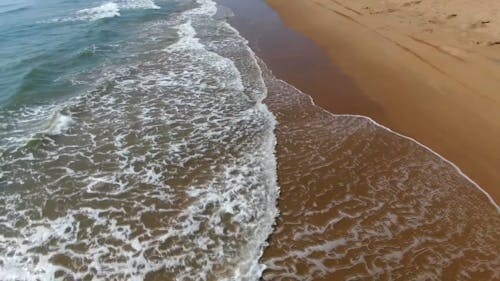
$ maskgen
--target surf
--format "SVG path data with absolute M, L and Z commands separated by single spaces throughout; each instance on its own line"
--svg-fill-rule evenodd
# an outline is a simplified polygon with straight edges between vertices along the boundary
M 38 121 L 44 119 L 35 140 L 5 151 L 0 157 L 0 186 L 5 187 L 0 194 L 0 201 L 5 208 L 0 210 L 0 219 L 11 236 L 0 238 L 0 274 L 11 279 L 35 280 L 55 277 L 136 280 L 151 278 L 212 280 L 258 280 L 265 268 L 259 261 L 278 214 L 276 203 L 279 192 L 277 181 L 275 151 L 275 118 L 263 103 L 267 91 L 257 59 L 244 38 L 224 20 L 216 18 L 217 8 L 213 1 L 200 1 L 194 6 L 186 6 L 185 10 L 166 19 L 143 23 L 135 38 L 121 47 L 113 60 L 89 72 L 78 76 L 78 84 L 92 85 L 89 89 L 52 107 L 40 107 L 47 118 L 31 116 Z M 46 252 L 30 251 L 46 247 Z

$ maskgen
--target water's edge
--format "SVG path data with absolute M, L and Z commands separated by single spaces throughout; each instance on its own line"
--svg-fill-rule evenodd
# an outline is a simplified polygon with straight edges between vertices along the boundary
M 450 165 L 460 174 L 485 195 L 490 202 L 497 210 L 500 214 L 500 206 L 489 193 L 476 182 L 468 176 L 454 163 L 424 144 L 409 136 L 407 136 L 388 127 L 383 125 L 372 118 L 368 116 L 355 114 L 343 113 L 341 114 L 332 112 L 322 107 L 321 103 L 317 103 L 313 97 L 295 86 L 292 81 L 287 81 L 286 76 L 286 73 L 281 72 L 281 75 L 285 77 L 279 78 L 283 81 L 310 98 L 312 104 L 324 111 L 335 116 L 348 116 L 364 118 L 380 128 L 392 133 L 403 139 L 413 142 L 424 148 Z M 287 28 L 281 17 L 272 8 L 266 1 L 254 5 L 266 5 L 268 10 L 272 10 L 275 15 L 272 15 L 274 21 L 273 23 L 280 26 L 274 32 L 276 37 L 281 32 L 288 33 L 292 32 L 296 34 L 296 36 L 287 36 L 288 44 L 294 44 L 289 42 L 291 41 L 300 44 L 304 44 L 302 39 L 303 35 L 301 35 L 297 32 Z M 238 17 L 242 17 L 243 10 L 239 10 L 238 3 L 232 5 L 227 0 L 218 0 L 217 2 L 222 3 L 219 5 L 225 5 L 236 11 L 233 15 L 234 19 L 230 18 L 229 21 L 234 20 L 237 25 L 241 25 L 240 28 L 249 29 L 253 29 L 252 32 L 257 34 L 261 31 L 265 34 L 265 30 L 261 30 L 263 26 L 252 23 L 247 20 L 239 20 Z M 271 41 L 273 40 L 271 38 L 264 36 L 260 36 L 249 33 L 248 39 L 253 48 L 259 48 L 263 46 L 268 49 L 266 40 Z M 274 64 L 264 61 L 273 73 Z M 281 21 L 277 24 L 274 18 L 277 14 Z M 265 49 L 260 51 L 262 54 L 270 51 Z M 316 44 L 308 39 L 308 44 Z M 266 12 L 266 16 L 269 17 L 270 12 Z M 325 54 L 324 58 L 329 60 Z M 249 23 L 253 24 L 250 27 Z M 295 59 L 292 57 L 288 59 Z M 338 75 L 336 72 L 334 75 Z M 304 60 L 304 58 L 299 59 Z M 281 76 L 275 75 L 277 77 Z

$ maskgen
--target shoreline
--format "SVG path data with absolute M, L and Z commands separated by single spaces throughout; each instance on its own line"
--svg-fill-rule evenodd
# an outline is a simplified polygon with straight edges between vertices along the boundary
M 329 111 L 320 106 L 315 102 L 313 97 L 307 94 L 302 92 L 297 88 L 283 80 L 282 81 L 292 87 L 297 91 L 302 93 L 310 98 L 311 104 L 331 115 L 341 117 L 345 116 L 348 117 L 354 117 L 366 119 L 373 124 L 378 127 L 388 132 L 408 141 L 412 142 L 425 149 L 451 166 L 463 177 L 473 185 L 477 189 L 487 197 L 491 204 L 496 208 L 498 213 L 500 214 L 500 206 L 490 194 L 476 182 L 464 173 L 457 165 L 435 151 L 431 148 L 427 146 L 415 139 L 397 132 L 388 127 L 384 126 L 368 116 L 352 114 L 336 114 Z
M 337 115 L 315 105 L 312 98 L 286 82 L 277 78 L 263 65 L 269 93 L 266 103 L 278 120 L 277 134 L 278 142 L 277 150 L 278 170 L 281 189 L 279 203 L 280 212 L 274 232 L 270 237 L 262 260 L 267 267 L 262 280 L 305 279 L 324 280 L 357 278 L 386 279 L 417 279 L 433 276 L 437 279 L 456 279 L 458 274 L 465 274 L 475 280 L 494 280 L 498 273 L 494 255 L 499 223 L 498 209 L 485 199 L 483 193 L 451 163 L 419 143 L 400 135 L 364 116 Z M 466 266 L 480 258 L 485 261 L 478 272 L 478 265 Z M 457 189 L 466 188 L 467 192 L 456 193 Z M 362 260 L 352 261 L 357 257 L 367 257 Z M 433 275 L 425 275 L 437 270 Z M 421 270 L 408 270 L 417 267 Z
M 383 110 L 374 103 L 356 86 L 354 81 L 334 64 L 326 52 L 310 39 L 288 27 L 279 14 L 264 3 L 257 4 L 253 1 L 237 1 L 219 0 L 218 3 L 235 10 L 237 16 L 229 19 L 242 35 L 249 40 L 249 44 L 259 57 L 263 59 L 277 77 L 291 84 L 298 89 L 310 96 L 314 103 L 328 112 L 335 114 L 361 116 L 370 119 L 380 126 L 389 130 L 394 133 L 417 143 L 451 164 L 483 193 L 498 210 L 498 197 L 482 186 L 456 163 L 429 145 L 388 125 Z M 307 81 L 314 81 L 308 84 Z
M 399 32 L 391 30 L 382 32 L 370 29 L 356 17 L 364 18 L 345 5 L 341 11 L 332 12 L 327 5 L 341 5 L 339 1 L 332 2 L 319 0 L 313 3 L 299 0 L 292 1 L 270 0 L 269 4 L 282 18 L 289 27 L 308 37 L 324 50 L 329 58 L 352 82 L 360 91 L 362 96 L 371 101 L 380 110 L 370 111 L 362 107 L 354 110 L 339 107 L 334 96 L 330 102 L 316 98 L 329 93 L 317 93 L 298 87 L 311 95 L 318 105 L 335 114 L 349 114 L 367 116 L 383 126 L 410 138 L 427 147 L 456 166 L 496 203 L 500 198 L 500 191 L 498 187 L 500 175 L 497 175 L 495 167 L 500 167 L 500 151 L 496 145 L 496 140 L 500 139 L 500 124 L 495 124 L 495 120 L 500 120 L 500 95 L 494 93 L 495 85 L 500 86 L 500 80 L 494 79 L 500 72 L 493 73 L 475 81 L 470 80 L 465 82 L 481 89 L 479 94 L 465 86 L 457 79 L 469 74 L 473 77 L 483 74 L 484 70 L 499 69 L 500 67 L 475 58 L 476 53 L 470 54 L 462 62 L 442 50 L 446 44 L 431 47 L 416 41 L 407 47 Z M 455 71 L 457 64 L 467 64 L 471 69 Z M 480 47 L 487 49 L 489 57 L 496 46 Z M 428 66 L 431 60 L 436 67 Z M 473 74 L 476 70 L 481 74 Z
M 267 96 L 264 102 L 278 122 L 275 132 L 277 143 L 275 154 L 280 192 L 278 203 L 280 213 L 260 261 L 266 267 L 261 280 L 308 279 L 320 280 L 377 279 L 456 279 L 460 276 L 467 276 L 475 280 L 494 280 L 499 274 L 496 256 L 500 223 L 499 208 L 489 195 L 451 162 L 416 140 L 398 133 L 369 117 L 331 110 L 318 101 L 334 103 L 335 99 L 345 101 L 341 110 L 347 111 L 348 106 L 368 100 L 356 87 L 351 79 L 335 66 L 315 43 L 283 25 L 278 15 L 262 1 L 221 0 L 217 2 L 233 11 L 226 16 L 230 24 L 237 29 L 260 59 L 261 73 L 266 84 Z M 337 83 L 320 83 L 323 87 L 302 82 L 309 80 L 316 82 L 329 78 Z M 338 94 L 340 84 L 346 91 Z M 368 109 L 374 104 L 363 103 Z

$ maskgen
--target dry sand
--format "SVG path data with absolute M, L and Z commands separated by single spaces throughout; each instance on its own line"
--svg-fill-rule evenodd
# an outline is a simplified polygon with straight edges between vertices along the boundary
M 269 4 L 280 14 L 289 26 L 309 37 L 325 50 L 334 63 L 355 82 L 357 86 L 379 110 L 358 110 L 352 113 L 366 115 L 395 130 L 416 139 L 455 163 L 468 175 L 485 189 L 496 201 L 500 202 L 500 0 L 446 0 L 416 1 L 346 0 L 268 0 Z M 337 112 L 334 99 L 331 104 L 319 104 L 333 111 Z

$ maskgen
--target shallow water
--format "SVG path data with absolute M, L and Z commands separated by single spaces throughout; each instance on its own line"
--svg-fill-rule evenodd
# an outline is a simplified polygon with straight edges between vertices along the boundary
M 258 261 L 277 213 L 276 202 L 278 194 L 274 153 L 274 117 L 262 103 L 266 90 L 255 56 L 241 36 L 219 16 L 214 2 L 201 0 L 196 2 L 157 2 L 153 5 L 148 1 L 113 2 L 78 10 L 70 15 L 40 20 L 39 25 L 66 25 L 72 22 L 89 26 L 91 34 L 98 28 L 122 38 L 112 49 L 99 54 L 101 46 L 97 43 L 84 60 L 79 56 L 68 62 L 70 71 L 54 67 L 65 74 L 51 83 L 52 73 L 40 81 L 23 77 L 20 83 L 38 83 L 41 88 L 27 92 L 3 93 L 8 97 L 2 109 L 2 137 L 0 163 L 0 273 L 2 280 L 170 280 L 257 279 L 264 268 Z M 153 15 L 146 11 L 126 11 L 144 8 L 144 2 Z M 61 95 L 47 89 L 48 97 L 44 88 L 56 87 Z

